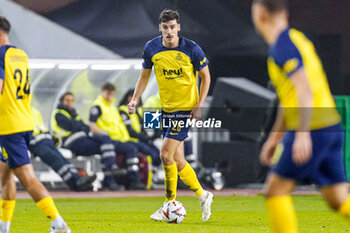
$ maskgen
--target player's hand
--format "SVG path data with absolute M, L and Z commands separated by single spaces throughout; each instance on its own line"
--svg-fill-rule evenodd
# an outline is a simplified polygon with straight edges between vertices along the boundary
M 310 132 L 296 132 L 292 150 L 292 158 L 295 163 L 299 165 L 303 165 L 309 161 L 312 155 L 312 142 L 310 134 Z
M 134 114 L 136 111 L 137 102 L 135 100 L 131 100 L 127 106 L 128 112 L 130 114 Z
M 191 112 L 190 116 L 190 120 L 195 119 L 197 121 L 201 119 L 202 111 L 200 107 L 195 107 Z
M 275 150 L 278 144 L 278 141 L 277 143 L 270 139 L 268 139 L 264 144 L 261 150 L 260 155 L 260 160 L 262 164 L 267 166 L 271 165 L 274 153 Z

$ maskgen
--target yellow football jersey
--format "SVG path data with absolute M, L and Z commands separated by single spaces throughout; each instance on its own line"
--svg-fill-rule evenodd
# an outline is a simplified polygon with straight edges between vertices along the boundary
M 24 51 L 13 46 L 6 45 L 0 47 L 0 78 L 4 80 L 3 91 L 0 95 L 0 135 L 4 135 L 27 131 L 32 131 L 34 128 L 34 123 L 30 103 L 31 100 L 28 61 L 28 57 Z
M 313 95 L 313 107 L 311 115 L 310 128 L 312 130 L 319 129 L 334 125 L 340 122 L 340 117 L 335 107 L 335 104 L 329 88 L 328 82 L 321 62 L 311 41 L 307 39 L 303 33 L 295 29 L 288 28 L 281 33 L 275 44 L 270 47 L 268 62 L 268 69 L 271 81 L 274 85 L 282 107 L 284 111 L 284 115 L 286 122 L 287 128 L 291 130 L 296 130 L 299 126 L 299 115 L 298 102 L 296 90 L 293 84 L 289 79 L 298 69 L 303 68 L 304 70 Z
M 202 49 L 194 42 L 180 36 L 179 46 L 175 48 L 167 48 L 163 46 L 161 35 L 148 42 L 145 46 L 143 54 L 143 68 L 150 69 L 154 66 L 154 69 L 158 84 L 162 109 L 167 112 L 186 111 L 192 110 L 196 105 L 198 101 L 197 72 L 209 64 Z

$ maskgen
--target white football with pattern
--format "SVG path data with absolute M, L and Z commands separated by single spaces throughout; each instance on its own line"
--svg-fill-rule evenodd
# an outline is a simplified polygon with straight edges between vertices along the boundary
M 163 218 L 165 222 L 170 223 L 180 223 L 185 219 L 186 215 L 186 210 L 182 203 L 178 201 L 171 201 L 165 203 L 162 208 Z

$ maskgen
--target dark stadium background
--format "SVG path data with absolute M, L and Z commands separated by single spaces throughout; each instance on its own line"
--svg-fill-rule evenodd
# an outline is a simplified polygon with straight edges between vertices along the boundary
M 142 49 L 145 42 L 159 34 L 157 29 L 159 13 L 165 8 L 178 9 L 183 20 L 181 35 L 194 40 L 203 47 L 211 61 L 210 66 L 213 80 L 220 76 L 237 77 L 245 77 L 265 86 L 268 80 L 266 68 L 266 46 L 261 39 L 255 34 L 250 17 L 250 10 L 251 0 L 225 0 L 207 1 L 193 0 L 189 1 L 173 0 L 135 0 L 131 1 L 117 0 L 63 0 L 59 1 L 51 0 L 13 0 L 16 2 L 79 34 L 127 58 L 140 58 Z M 339 0 L 335 1 L 325 0 L 293 0 L 291 6 L 291 25 L 303 31 L 314 41 L 325 67 L 333 94 L 338 95 L 350 94 L 350 31 L 345 22 L 350 22 L 350 4 L 348 0 Z

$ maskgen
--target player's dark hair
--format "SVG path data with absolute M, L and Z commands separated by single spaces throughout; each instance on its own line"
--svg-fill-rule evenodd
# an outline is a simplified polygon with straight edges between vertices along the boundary
M 277 13 L 286 10 L 288 10 L 289 4 L 288 5 L 288 0 L 254 0 L 253 3 L 258 3 L 262 5 L 271 13 Z
M 9 22 L 5 17 L 1 16 L 0 17 L 0 30 L 5 31 L 3 32 L 9 33 L 9 32 L 11 28 L 11 26 Z
M 178 24 L 179 22 L 180 24 L 180 16 L 178 12 L 178 11 L 168 9 L 164 9 L 161 13 L 159 17 L 159 23 L 164 23 L 172 20 L 176 20 Z
M 108 82 L 104 84 L 103 85 L 101 88 L 102 91 L 116 91 L 116 88 L 112 83 Z
M 72 92 L 65 92 L 59 99 L 60 103 L 63 104 L 63 102 L 65 98 L 65 97 L 69 95 L 74 96 Z

